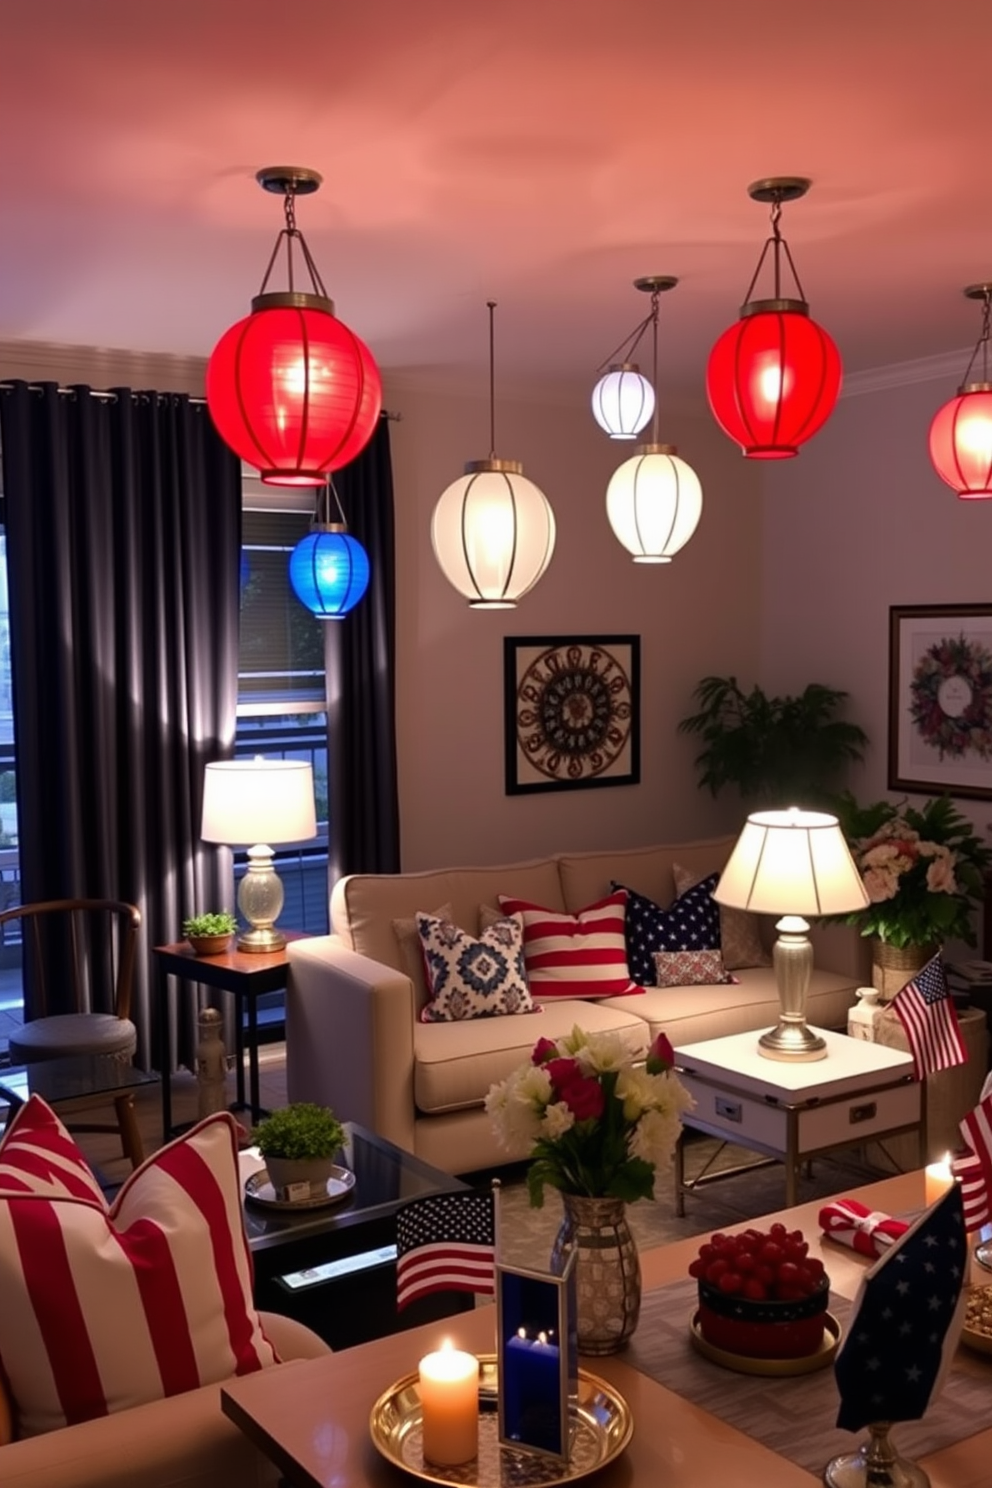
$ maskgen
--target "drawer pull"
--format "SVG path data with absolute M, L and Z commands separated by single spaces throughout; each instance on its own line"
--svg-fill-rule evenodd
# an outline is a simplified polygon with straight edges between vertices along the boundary
M 728 1100 L 717 1097 L 715 1101 L 716 1114 L 726 1120 L 738 1123 L 742 1122 L 742 1103 Z
M 877 1106 L 876 1102 L 870 1102 L 865 1104 L 852 1106 L 849 1113 L 849 1119 L 851 1124 L 856 1124 L 873 1119 L 877 1113 Z

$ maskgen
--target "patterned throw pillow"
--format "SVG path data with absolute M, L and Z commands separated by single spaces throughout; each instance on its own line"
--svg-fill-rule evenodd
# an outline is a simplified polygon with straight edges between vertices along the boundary
M 720 944 L 725 966 L 730 971 L 753 967 L 771 966 L 772 962 L 771 954 L 763 945 L 760 938 L 758 917 L 753 913 L 723 905 L 719 905 Z M 673 863 L 673 875 L 677 894 L 682 894 L 707 876 Z
M 656 985 L 656 972 L 653 956 L 658 951 L 712 950 L 720 947 L 718 906 L 711 896 L 719 876 L 715 873 L 677 898 L 667 910 L 648 898 L 627 888 L 626 947 L 631 974 L 637 982 L 647 986 Z M 623 888 L 614 882 L 614 888 Z
M 392 919 L 392 926 L 399 945 L 403 967 L 413 986 L 415 1006 L 419 1015 L 430 999 L 424 952 L 417 925 L 417 915 L 406 918 Z M 454 919 L 451 903 L 446 903 L 427 913 L 432 917 L 450 922 Z
M 522 915 L 527 976 L 532 995 L 539 1000 L 556 997 L 603 998 L 641 992 L 630 976 L 625 943 L 626 890 L 617 890 L 607 898 L 581 910 L 577 915 L 554 911 L 504 895 L 497 896 L 504 913 Z
M 110 1208 L 64 1126 L 41 1098 L 35 1095 L 18 1111 L 0 1143 L 0 1368 L 16 1404 L 20 1436 L 31 1436 L 257 1370 L 277 1362 L 252 1302 L 252 1266 L 243 1226 L 235 1120 L 225 1112 L 209 1117 L 155 1154 L 128 1178 Z
M 420 1014 L 422 1022 L 445 1022 L 530 1012 L 535 1010 L 527 983 L 523 953 L 523 924 L 518 916 L 503 916 L 476 939 L 446 920 L 425 914 L 416 916 L 428 982 L 429 1000 Z
M 729 984 L 737 980 L 727 971 L 720 950 L 691 950 L 670 952 L 655 952 L 653 957 L 658 987 Z

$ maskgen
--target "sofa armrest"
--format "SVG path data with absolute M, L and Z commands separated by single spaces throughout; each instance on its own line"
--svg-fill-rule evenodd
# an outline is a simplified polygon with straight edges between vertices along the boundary
M 220 1384 L 211 1385 L 0 1447 L 0 1481 L 4 1488 L 133 1488 L 140 1484 L 142 1488 L 276 1488 L 279 1473 L 221 1411 Z M 261 1314 L 265 1331 L 286 1363 L 271 1367 L 292 1367 L 292 1360 L 319 1356 L 330 1351 L 325 1343 L 303 1325 L 267 1312 Z
M 409 1151 L 414 1151 L 414 990 L 407 975 L 347 948 L 336 934 L 290 943 L 286 998 L 286 1044 L 287 1092 L 290 1101 L 310 1101 L 331 1107 L 339 1119 L 355 1121 Z

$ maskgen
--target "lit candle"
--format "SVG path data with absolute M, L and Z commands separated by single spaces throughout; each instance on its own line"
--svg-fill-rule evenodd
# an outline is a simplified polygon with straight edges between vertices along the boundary
M 546 1332 L 529 1333 L 521 1326 L 505 1343 L 500 1390 L 504 1395 L 504 1418 L 507 1436 L 528 1445 L 559 1453 L 563 1451 L 562 1434 L 562 1390 L 559 1349 Z
M 422 1358 L 419 1365 L 419 1388 L 424 1459 L 438 1465 L 456 1465 L 471 1461 L 478 1453 L 478 1361 L 474 1355 L 456 1350 L 447 1339 L 441 1349 Z
M 928 1165 L 925 1170 L 925 1203 L 928 1208 L 944 1195 L 955 1181 L 950 1162 L 950 1154 L 946 1154 L 941 1161 Z

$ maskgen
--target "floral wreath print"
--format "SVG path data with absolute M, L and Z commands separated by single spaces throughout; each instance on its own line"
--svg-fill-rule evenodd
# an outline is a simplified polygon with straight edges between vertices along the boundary
M 992 655 L 982 644 L 967 640 L 961 635 L 940 640 L 928 648 L 914 669 L 910 685 L 910 717 L 922 740 L 937 750 L 942 760 L 945 756 L 960 757 L 972 751 L 982 759 L 992 758 Z M 968 698 L 963 708 L 949 702 L 948 689 L 957 683 L 958 696 L 964 695 Z

